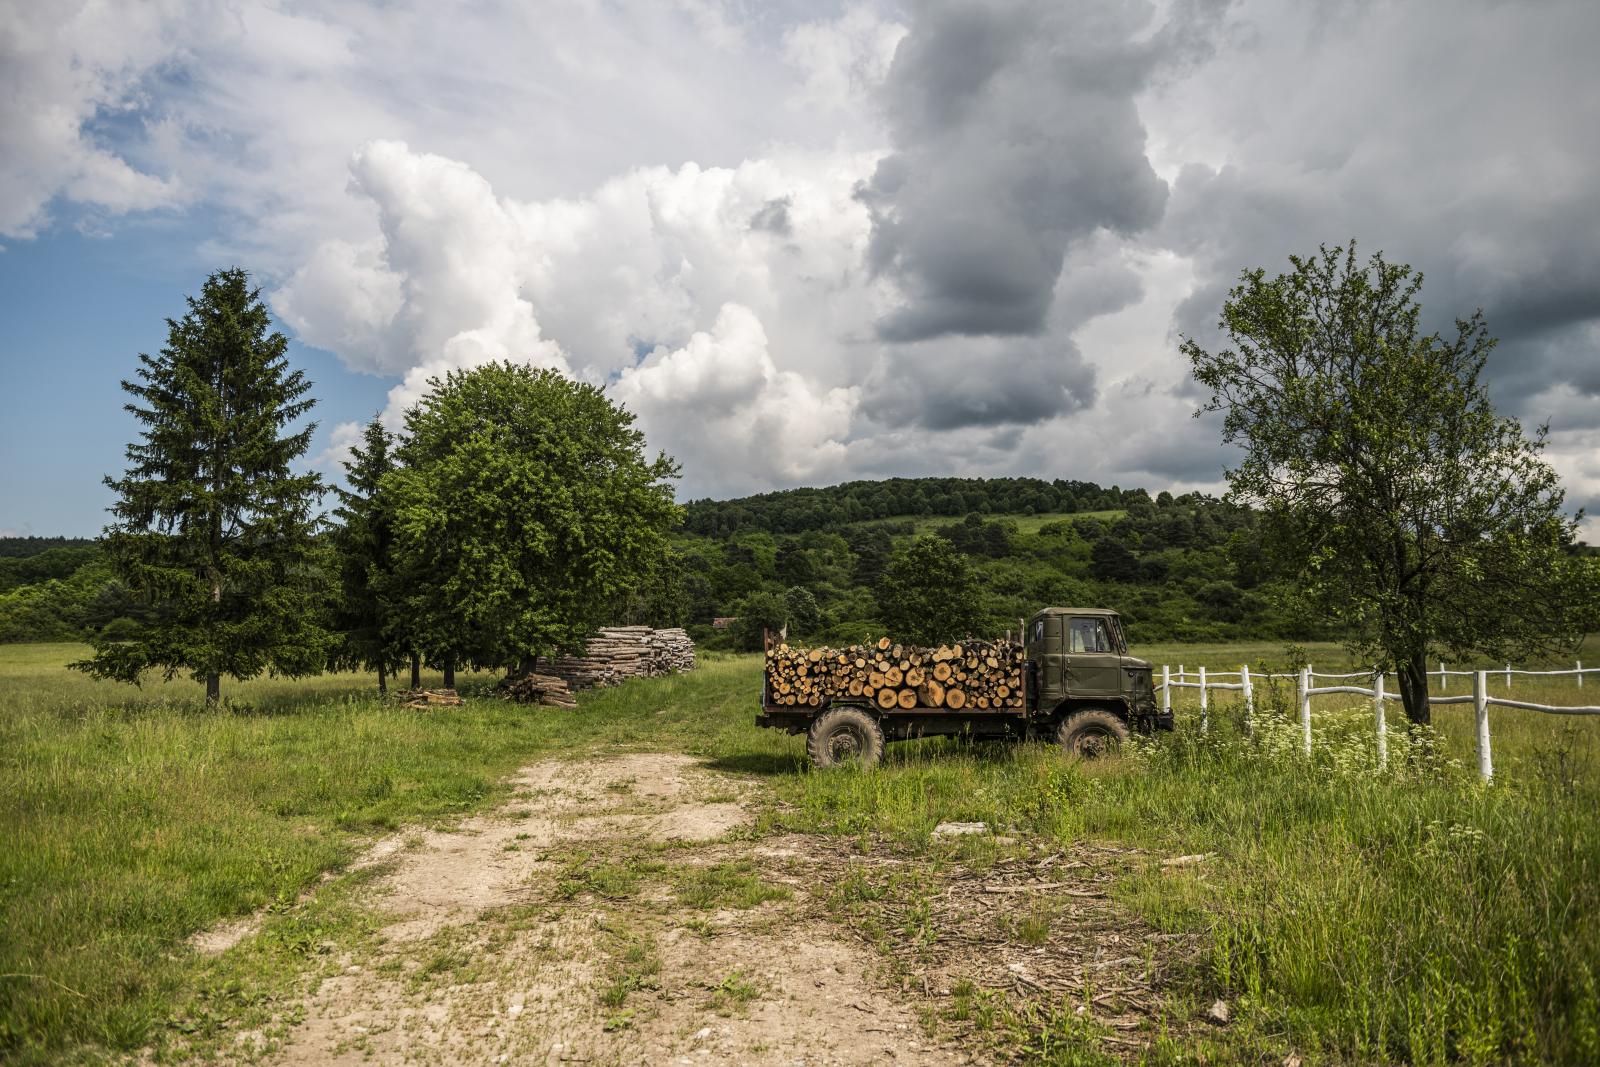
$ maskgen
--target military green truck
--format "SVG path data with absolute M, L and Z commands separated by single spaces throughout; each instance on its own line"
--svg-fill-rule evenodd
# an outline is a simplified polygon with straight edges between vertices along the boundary
M 939 735 L 965 735 L 979 738 L 1048 739 L 1081 756 L 1093 758 L 1117 747 L 1134 731 L 1172 730 L 1172 712 L 1162 712 L 1156 702 L 1150 663 L 1130 655 L 1119 614 L 1111 609 L 1050 607 L 1037 612 L 1023 624 L 1023 699 L 1014 706 L 956 709 L 923 705 L 880 707 L 872 700 L 844 695 L 829 697 L 816 706 L 787 705 L 777 701 L 770 672 L 764 674 L 762 705 L 756 725 L 808 736 L 808 754 L 819 767 L 845 763 L 876 764 L 888 741 Z

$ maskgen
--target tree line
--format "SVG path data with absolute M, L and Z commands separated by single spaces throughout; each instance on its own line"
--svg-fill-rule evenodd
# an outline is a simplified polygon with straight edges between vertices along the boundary
M 1122 612 L 1135 641 L 1311 640 L 1329 637 L 1331 628 L 1290 608 L 1285 588 L 1263 565 L 1258 514 L 1200 493 L 1151 497 L 1140 489 L 1123 509 L 1071 514 L 1042 522 L 1023 516 L 969 514 L 951 521 L 900 519 L 860 523 L 833 530 L 786 534 L 748 527 L 728 537 L 699 537 L 680 531 L 673 540 L 679 613 L 700 643 L 738 649 L 759 648 L 762 630 L 786 628 L 792 637 L 849 643 L 884 631 L 915 641 L 940 627 L 940 640 L 969 633 L 991 637 L 1017 628 L 1018 620 L 1045 605 L 1112 606 Z M 724 630 L 710 626 L 717 617 L 734 619 Z
M 1123 510 L 1082 512 L 1042 522 L 1021 516 L 971 514 L 948 521 L 900 518 L 795 534 L 773 533 L 751 523 L 729 537 L 706 537 L 677 526 L 646 580 L 609 604 L 607 622 L 689 627 L 697 642 L 711 648 L 759 648 L 762 628 L 785 628 L 796 638 L 853 640 L 886 631 L 908 636 L 936 618 L 963 632 L 995 636 L 1044 604 L 1098 604 L 1121 609 L 1136 641 L 1312 640 L 1331 636 L 1330 627 L 1288 609 L 1285 586 L 1264 567 L 1258 513 L 1205 495 L 1135 492 Z M 377 589 L 360 585 L 363 552 L 388 553 L 386 520 L 363 505 L 392 461 L 392 439 L 371 425 L 354 449 L 347 479 L 356 499 L 338 501 L 333 523 L 316 537 L 317 584 L 339 595 L 325 598 L 328 612 L 340 616 L 327 627 L 359 645 L 372 637 L 360 621 Z M 12 640 L 74 640 L 109 624 L 109 635 L 121 640 L 138 631 L 140 607 L 110 572 L 100 549 L 88 542 L 79 550 L 91 560 L 66 581 L 20 588 L 14 599 L 0 593 L 0 631 Z M 24 598 L 51 606 L 50 617 L 18 607 Z M 920 592 L 923 571 L 938 574 L 937 587 Z M 713 629 L 713 619 L 735 617 L 731 629 Z M 920 537 L 939 545 L 912 553 Z
M 989 478 L 925 477 L 854 481 L 826 487 L 802 487 L 722 501 L 703 499 L 687 503 L 683 529 L 690 533 L 712 537 L 729 537 L 745 529 L 789 534 L 830 529 L 875 520 L 908 516 L 940 516 L 958 518 L 970 514 L 1027 515 L 1119 509 L 1148 494 L 1142 489 L 1105 488 L 1087 481 L 1017 477 Z
M 222 678 L 244 679 L 266 672 L 296 677 L 344 667 L 375 671 L 381 690 L 392 673 L 408 665 L 414 685 L 423 663 L 443 668 L 449 686 L 458 666 L 525 670 L 537 656 L 575 649 L 665 556 L 667 532 L 681 517 L 670 486 L 677 466 L 662 454 L 650 460 L 632 417 L 596 388 L 523 365 L 498 362 L 434 379 L 393 435 L 375 418 L 346 464 L 349 487 L 337 490 L 336 524 L 329 535 L 319 505 L 329 487 L 300 465 L 313 435 L 311 383 L 287 364 L 287 343 L 242 269 L 212 274 L 183 317 L 168 320 L 168 342 L 156 356 L 142 354 L 126 407 L 141 427 L 122 476 L 105 479 L 116 496 L 102 541 L 105 565 L 148 616 L 132 635 L 96 634 L 93 655 L 73 665 L 96 676 L 136 683 L 150 669 L 203 681 L 210 705 L 220 700 Z

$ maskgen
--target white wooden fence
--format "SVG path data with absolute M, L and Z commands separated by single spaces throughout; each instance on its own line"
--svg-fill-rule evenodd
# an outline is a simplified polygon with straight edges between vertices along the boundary
M 1293 674 L 1253 674 L 1246 664 L 1237 671 L 1186 671 L 1181 663 L 1175 675 L 1169 665 L 1163 665 L 1161 685 L 1163 712 L 1171 712 L 1171 692 L 1177 688 L 1196 688 L 1200 696 L 1200 730 L 1209 730 L 1209 691 L 1242 691 L 1246 732 L 1253 730 L 1255 679 L 1295 679 L 1303 752 L 1309 757 L 1312 750 L 1312 698 L 1319 695 L 1346 694 L 1367 697 L 1372 701 L 1379 767 L 1387 767 L 1387 731 L 1385 722 L 1386 676 L 1382 673 L 1318 673 L 1308 666 Z M 1600 673 L 1600 668 L 1584 668 L 1579 660 L 1573 670 L 1513 670 L 1508 664 L 1503 670 L 1449 671 L 1441 661 L 1439 670 L 1427 672 L 1440 678 L 1440 695 L 1428 697 L 1430 706 L 1473 703 L 1476 720 L 1476 745 L 1480 776 L 1486 783 L 1494 777 L 1488 707 L 1494 705 L 1559 715 L 1600 715 L 1600 706 L 1553 706 L 1492 696 L 1488 692 L 1488 675 L 1504 675 L 1506 687 L 1510 689 L 1513 676 L 1573 676 L 1581 689 L 1584 673 Z M 1449 677 L 1472 677 L 1471 695 L 1445 695 Z M 1369 686 L 1347 684 L 1315 685 L 1318 678 L 1340 683 L 1353 679 L 1369 680 Z M 1216 680 L 1221 678 L 1238 679 L 1230 682 Z

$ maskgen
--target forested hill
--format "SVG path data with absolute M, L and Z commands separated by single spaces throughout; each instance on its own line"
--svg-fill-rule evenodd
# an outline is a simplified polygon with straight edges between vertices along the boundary
M 854 640 L 884 629 L 894 591 L 885 573 L 920 537 L 941 540 L 972 574 L 980 626 L 998 634 L 1042 605 L 1095 604 L 1121 610 L 1135 640 L 1299 639 L 1320 636 L 1289 620 L 1261 566 L 1255 513 L 1197 493 L 1179 496 L 1066 480 L 922 478 L 856 482 L 689 504 L 667 568 L 643 581 L 639 596 L 615 610 L 617 621 L 689 626 L 697 639 L 716 648 L 758 643 L 761 625 L 789 625 L 791 635 L 803 640 Z M 67 640 L 98 632 L 131 632 L 148 612 L 114 580 L 97 544 L 75 538 L 0 539 L 0 640 Z M 740 618 L 732 628 L 713 628 L 714 619 Z
M 87 547 L 94 544 L 93 539 L 81 538 L 24 536 L 26 537 L 0 537 L 0 559 L 32 557 L 54 549 Z
M 731 500 L 690 502 L 676 542 L 676 559 L 668 580 L 656 583 L 639 616 L 683 618 L 700 641 L 746 648 L 759 640 L 760 626 L 786 623 L 803 640 L 854 640 L 883 626 L 896 596 L 885 570 L 919 538 L 933 537 L 947 544 L 976 578 L 977 614 L 994 633 L 1016 626 L 1017 619 L 1045 605 L 1095 604 L 1122 611 L 1136 640 L 1305 639 L 1324 635 L 1290 619 L 1262 567 L 1256 513 L 1201 494 L 1174 495 L 1064 480 L 923 478 L 852 482 L 825 488 L 796 489 Z M 727 629 L 711 629 L 714 618 L 737 618 Z
M 1096 511 L 1124 508 L 1138 501 L 1151 502 L 1146 490 L 1106 489 L 1090 482 L 1025 478 L 927 478 L 852 481 L 829 487 L 792 489 L 721 501 L 706 499 L 691 501 L 686 507 L 685 531 L 702 536 L 726 536 L 743 529 L 785 534 L 830 529 L 853 523 L 904 516 L 935 516 L 962 517 L 970 513 L 1018 515 Z
M 0 594 L 21 586 L 53 579 L 66 579 L 82 566 L 98 559 L 99 550 L 96 542 L 90 539 L 57 537 L 14 537 L 0 539 Z

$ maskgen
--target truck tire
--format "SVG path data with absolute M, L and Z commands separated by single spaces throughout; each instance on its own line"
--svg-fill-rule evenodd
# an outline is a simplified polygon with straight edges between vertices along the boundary
M 814 765 L 821 768 L 853 763 L 863 768 L 877 765 L 883 754 L 886 739 L 878 722 L 862 709 L 854 707 L 840 707 L 828 711 L 814 720 L 808 732 L 807 751 Z
M 1115 753 L 1130 736 L 1125 721 L 1111 712 L 1099 709 L 1089 709 L 1076 712 L 1065 717 L 1057 727 L 1056 740 L 1066 752 L 1085 758 L 1094 758 Z

